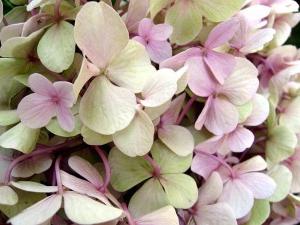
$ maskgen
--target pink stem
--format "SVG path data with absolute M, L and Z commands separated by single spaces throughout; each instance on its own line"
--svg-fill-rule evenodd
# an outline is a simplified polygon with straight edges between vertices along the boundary
M 126 216 L 127 220 L 128 220 L 128 224 L 131 225 L 136 225 L 136 224 L 129 211 L 126 204 L 124 203 L 122 203 L 122 207 Z
M 55 166 L 55 171 L 56 179 L 56 183 L 58 187 L 59 194 L 62 195 L 63 193 L 63 188 L 61 179 L 60 170 L 60 166 L 61 156 L 60 156 L 56 159 Z
M 178 118 L 176 122 L 177 125 L 181 123 L 183 119 L 188 112 L 194 102 L 197 98 L 197 96 L 195 95 L 193 95 L 184 107 Z
M 153 158 L 151 158 L 147 153 L 144 157 L 144 159 L 148 161 L 151 165 L 153 169 L 153 177 L 159 177 L 160 175 L 160 167 L 157 163 L 157 162 L 154 161 Z
M 58 23 L 61 18 L 60 10 L 61 2 L 63 0 L 56 0 L 55 5 L 54 13 L 55 17 L 55 19 Z
M 108 186 L 110 182 L 111 176 L 111 169 L 107 158 L 103 151 L 100 147 L 96 146 L 94 146 L 94 147 L 101 159 L 104 165 L 105 171 L 105 178 L 103 184 L 100 188 L 101 193 L 102 192 L 106 192 Z
M 68 141 L 64 143 L 54 146 L 46 147 L 39 150 L 40 149 L 37 149 L 34 151 L 28 154 L 21 155 L 21 156 L 13 160 L 7 169 L 5 174 L 4 181 L 5 184 L 8 184 L 10 180 L 11 174 L 12 171 L 15 166 L 24 161 L 30 158 L 41 155 L 53 153 L 54 152 L 61 149 L 61 148 L 75 146 L 80 143 L 81 143 L 81 140 L 76 141 L 72 140 L 73 141 Z

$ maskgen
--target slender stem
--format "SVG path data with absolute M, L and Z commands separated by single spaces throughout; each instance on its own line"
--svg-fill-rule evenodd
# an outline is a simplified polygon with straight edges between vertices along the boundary
M 59 194 L 62 195 L 63 193 L 63 188 L 61 179 L 60 170 L 60 162 L 62 157 L 60 156 L 56 159 L 55 166 L 55 171 L 56 179 L 56 183 L 58 187 Z
M 102 161 L 104 165 L 105 171 L 105 178 L 103 184 L 100 188 L 101 193 L 102 192 L 106 192 L 108 186 L 110 182 L 111 176 L 111 169 L 107 158 L 103 151 L 100 147 L 96 146 L 94 146 L 94 147 Z
M 153 169 L 153 177 L 159 177 L 160 175 L 160 167 L 157 163 L 157 162 L 152 159 L 147 153 L 144 157 L 144 159 L 148 161 L 151 165 Z
M 136 224 L 129 211 L 127 207 L 126 203 L 122 203 L 122 207 L 126 216 L 127 220 L 128 220 L 128 224 L 131 225 L 136 225 Z
M 7 169 L 5 174 L 4 183 L 7 184 L 9 183 L 11 175 L 11 173 L 15 166 L 16 166 L 20 163 L 30 158 L 41 155 L 50 154 L 63 148 L 68 147 L 73 147 L 77 145 L 82 143 L 82 141 L 80 140 L 72 140 L 61 144 L 59 144 L 55 146 L 46 147 L 39 149 L 39 148 L 32 152 L 28 154 L 22 155 L 19 157 L 13 160 Z
M 61 17 L 60 8 L 62 0 L 56 0 L 55 4 L 54 15 L 56 21 L 58 22 L 59 21 Z
M 122 205 L 121 204 L 114 196 L 115 195 L 113 195 L 109 192 L 108 192 L 105 194 L 107 198 L 119 208 L 122 209 Z
M 197 98 L 197 96 L 195 95 L 193 95 L 184 107 L 178 118 L 176 122 L 177 125 L 181 123 L 183 119 L 188 112 L 194 102 Z
M 222 159 L 221 159 L 218 157 L 214 155 L 212 155 L 208 153 L 201 151 L 197 151 L 198 154 L 202 154 L 207 156 L 217 161 L 226 168 L 228 169 L 232 177 L 236 176 L 235 175 L 235 174 L 231 167 Z

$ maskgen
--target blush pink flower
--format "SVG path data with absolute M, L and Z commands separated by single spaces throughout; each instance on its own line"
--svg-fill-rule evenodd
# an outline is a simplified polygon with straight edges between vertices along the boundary
M 19 104 L 17 110 L 17 112 L 22 122 L 27 126 L 31 128 L 40 128 L 46 126 L 52 118 L 56 116 L 58 120 L 59 125 L 65 130 L 71 132 L 74 128 L 74 118 L 71 109 L 74 103 L 73 87 L 72 83 L 61 81 L 55 82 L 52 84 L 48 79 L 43 76 L 39 74 L 33 74 L 29 77 L 28 82 L 29 86 L 34 93 L 31 94 L 23 98 Z
M 159 63 L 171 57 L 172 55 L 172 51 L 171 44 L 167 41 L 168 39 L 171 35 L 173 31 L 173 27 L 167 24 L 161 24 L 155 25 L 152 21 L 151 19 L 146 18 L 142 20 L 141 20 L 139 24 L 138 31 L 138 36 L 134 37 L 133 39 L 139 42 L 144 45 L 152 61 Z
M 224 188 L 217 202 L 223 202 L 228 204 L 232 208 L 236 218 L 238 219 L 247 215 L 250 211 L 254 203 L 254 199 L 267 199 L 275 192 L 276 184 L 272 178 L 260 171 L 264 170 L 268 167 L 265 161 L 261 156 L 256 156 L 232 167 L 227 164 L 224 159 L 218 157 L 204 152 L 198 151 L 198 152 L 193 160 L 192 171 L 203 176 L 208 177 L 215 171 L 219 172 L 224 182 Z

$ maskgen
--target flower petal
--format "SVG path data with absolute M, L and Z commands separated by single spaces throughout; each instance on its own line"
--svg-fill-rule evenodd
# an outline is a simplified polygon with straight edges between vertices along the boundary
M 193 57 L 189 59 L 188 59 L 186 63 L 188 67 L 188 85 L 192 92 L 198 96 L 205 97 L 207 97 L 214 93 L 216 89 L 217 82 L 215 81 L 213 76 L 205 64 L 202 57 Z
M 248 189 L 252 191 L 254 198 L 259 199 L 265 199 L 269 197 L 274 193 L 276 186 L 276 184 L 272 178 L 265 174 L 257 172 L 250 172 L 252 173 L 247 173 L 240 175 L 240 180 Z
M 223 182 L 220 176 L 217 172 L 213 172 L 208 178 L 204 184 L 199 188 L 198 200 L 196 204 L 196 205 L 199 210 L 202 206 L 209 205 L 215 203 L 222 193 L 223 189 Z
M 79 12 L 76 17 L 74 31 L 75 40 L 77 44 L 82 51 L 92 62 L 100 68 L 105 68 L 113 58 L 117 56 L 124 49 L 127 44 L 129 39 L 129 35 L 126 27 L 124 23 L 120 17 L 118 13 L 105 3 L 101 2 L 100 3 L 94 2 L 89 2 L 83 6 Z
M 180 156 L 186 156 L 192 153 L 194 148 L 194 140 L 192 135 L 189 130 L 184 127 L 176 125 L 166 125 L 159 129 L 158 130 L 158 135 L 159 139 L 175 153 Z
M 238 123 L 239 115 L 239 114 L 235 106 L 228 101 L 224 99 L 218 97 L 214 99 L 213 99 L 210 107 L 207 112 L 206 119 L 204 123 L 205 126 L 208 130 L 216 135 L 220 135 L 233 131 L 236 127 Z
M 246 149 L 251 147 L 254 141 L 254 134 L 249 130 L 241 126 L 238 126 L 234 131 L 229 134 L 227 138 L 228 144 L 228 146 L 232 152 L 242 152 Z
M 140 156 L 147 154 L 150 150 L 152 146 L 154 138 L 154 125 L 151 120 L 145 112 L 141 110 L 138 110 L 134 118 L 129 125 L 129 126 L 122 130 L 117 132 L 113 136 L 113 140 L 116 146 L 125 154 L 131 157 Z
M 74 103 L 75 100 L 73 90 L 73 84 L 69 82 L 61 81 L 57 81 L 59 82 L 54 82 L 53 85 L 55 87 L 57 95 L 58 98 L 59 96 L 60 104 L 66 107 L 72 107 Z
M 224 187 L 223 192 L 218 201 L 219 202 L 223 202 L 228 204 L 232 209 L 236 218 L 238 219 L 241 218 L 249 213 L 254 203 L 254 198 L 252 193 L 240 180 L 236 179 L 232 180 L 230 180 L 226 183 Z
M 23 190 L 27 192 L 44 193 L 51 193 L 59 191 L 57 186 L 47 186 L 40 183 L 29 181 L 20 181 L 16 182 L 12 181 L 11 184 L 15 187 L 21 190 Z
M 121 216 L 123 211 L 117 208 L 111 206 L 107 206 L 84 195 L 79 194 L 71 191 L 68 191 L 63 194 L 64 200 L 64 210 L 68 218 L 75 223 L 84 224 L 95 224 L 108 222 L 118 218 Z
M 57 108 L 57 116 L 58 122 L 61 127 L 62 128 L 66 131 L 69 132 L 73 131 L 75 127 L 75 119 L 72 112 L 70 108 L 66 108 L 66 107 L 61 106 Z
M 40 128 L 46 126 L 49 122 L 51 118 L 55 116 L 57 107 L 54 103 L 49 100 L 49 98 L 35 93 L 28 95 L 22 99 L 18 106 L 17 111 L 18 114 L 22 122 L 23 123 L 27 126 L 34 129 L 35 128 Z
M 158 41 L 166 41 L 171 35 L 173 31 L 173 27 L 168 24 L 158 24 L 153 26 L 150 32 L 150 39 Z
M 52 195 L 42 200 L 31 206 L 12 218 L 7 222 L 9 222 L 13 225 L 32 225 L 41 224 L 51 219 L 56 213 L 60 208 L 62 203 L 62 196 L 60 195 Z
M 269 114 L 269 103 L 267 99 L 263 96 L 259 94 L 255 94 L 255 95 L 252 101 L 252 110 L 251 114 L 246 120 L 246 121 L 242 123 L 247 126 L 256 126 L 264 122 L 267 118 Z
M 144 18 L 148 15 L 147 14 L 149 7 L 149 1 L 147 0 L 143 1 L 137 0 L 131 0 L 129 4 L 128 11 L 126 15 L 125 22 L 129 32 L 132 33 L 137 33 L 138 29 L 139 22 Z
M 55 88 L 54 87 L 52 83 L 45 77 L 37 73 L 33 73 L 35 74 L 30 75 L 28 79 L 28 84 L 32 91 L 38 94 L 45 96 L 45 97 L 49 97 L 56 94 Z
M 146 50 L 141 44 L 135 41 L 130 40 L 127 45 L 117 57 L 112 61 L 107 69 L 107 76 L 110 80 L 116 84 L 121 87 L 127 88 L 135 93 L 141 92 L 146 82 L 149 78 L 155 71 L 155 68 L 151 64 L 151 62 Z
M 258 88 L 259 82 L 257 78 L 258 72 L 255 66 L 251 62 L 246 59 L 242 58 L 236 58 L 236 66 L 233 73 L 225 80 L 224 84 L 221 88 L 220 93 L 224 95 L 234 104 L 238 105 L 242 105 L 246 103 L 254 97 L 256 92 Z
M 152 61 L 159 63 L 171 57 L 172 55 L 172 48 L 170 43 L 166 41 L 162 41 L 150 40 L 146 46 L 147 51 Z
M 138 30 L 139 36 L 144 37 L 142 38 L 147 38 L 150 34 L 150 32 L 152 28 L 154 25 L 153 21 L 152 20 L 148 18 L 145 18 L 140 21 Z
M 102 178 L 99 173 L 95 167 L 91 165 L 91 163 L 84 159 L 78 156 L 71 156 L 68 161 L 68 164 L 70 167 L 72 169 L 77 173 L 90 182 L 97 188 L 100 188 L 102 184 Z
M 198 153 L 197 152 L 193 159 L 191 167 L 191 170 L 195 173 L 201 176 L 205 179 L 208 179 L 212 172 L 218 169 L 221 164 L 217 161 L 205 154 L 201 154 L 201 152 Z
M 213 75 L 220 84 L 223 84 L 225 79 L 234 71 L 236 63 L 235 57 L 232 55 L 225 53 L 219 53 L 215 51 L 208 50 L 205 57 L 204 56 L 204 61 L 211 71 Z
M 90 85 L 88 89 L 84 95 L 81 100 L 80 107 L 79 111 L 80 117 L 85 126 L 96 132 L 101 134 L 108 135 L 112 134 L 127 127 L 133 118 L 135 114 L 136 98 L 134 94 L 130 91 L 124 88 L 118 87 L 112 84 L 106 77 L 101 76 L 95 78 Z
M 255 156 L 241 163 L 234 166 L 233 169 L 241 174 L 250 172 L 259 171 L 263 170 L 267 168 L 267 164 L 265 160 L 260 156 Z
M 149 79 L 144 88 L 142 92 L 142 97 L 145 99 L 140 101 L 142 105 L 146 106 L 147 107 L 156 107 L 161 105 L 165 103 L 172 98 L 175 93 L 177 89 L 177 78 L 176 74 L 173 70 L 169 69 L 159 69 L 154 75 L 154 76 Z
M 0 204 L 5 205 L 13 205 L 17 204 L 18 200 L 18 197 L 16 193 L 11 187 L 7 186 L 0 186 L 0 196 L 1 194 Z

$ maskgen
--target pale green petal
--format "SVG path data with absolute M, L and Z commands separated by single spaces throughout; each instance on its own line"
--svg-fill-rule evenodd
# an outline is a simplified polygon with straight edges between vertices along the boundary
M 198 198 L 198 192 L 197 185 L 193 178 L 187 175 L 183 174 L 164 174 L 160 180 L 160 181 L 163 186 L 170 204 L 176 208 L 182 208 L 186 209 L 192 207 L 196 202 Z
M 113 134 L 113 140 L 116 146 L 125 154 L 131 157 L 140 156 L 147 154 L 150 150 L 152 146 L 154 138 L 154 126 L 151 120 L 145 112 L 141 110 L 137 110 L 137 112 L 134 118 L 129 125 L 129 126 L 124 129 Z
M 266 200 L 255 200 L 251 213 L 250 217 L 246 225 L 261 225 L 268 219 L 270 212 L 270 205 L 268 201 Z
M 250 115 L 251 115 L 253 107 L 252 101 L 250 101 L 243 105 L 239 106 L 237 106 L 237 107 L 239 114 L 239 123 L 241 123 L 245 122 Z
M 170 205 L 167 198 L 166 194 L 163 189 L 158 179 L 153 178 L 149 180 L 137 191 L 135 193 L 130 200 L 129 205 L 129 210 L 132 215 L 134 218 L 138 218 L 144 215 L 152 212 L 165 206 Z
M 163 113 L 167 111 L 171 104 L 171 101 L 167 101 L 167 102 L 157 107 L 145 107 L 145 109 L 144 110 L 151 119 L 152 120 L 154 120 L 160 117 Z
M 127 156 L 121 152 L 117 148 L 113 148 L 109 154 L 109 161 L 111 166 L 112 172 L 112 176 L 111 183 L 114 189 L 121 192 L 126 191 L 136 185 L 152 176 L 152 168 L 150 164 L 146 160 L 141 157 L 137 157 L 133 158 Z
M 101 134 L 108 135 L 112 134 L 127 127 L 133 118 L 135 114 L 136 98 L 134 94 L 130 91 L 124 88 L 118 87 L 112 84 L 107 78 L 103 76 L 99 76 L 94 79 L 91 83 L 88 89 L 82 98 L 80 104 L 80 109 L 79 111 L 80 117 L 84 125 L 96 132 Z
M 19 190 L 16 189 L 15 191 L 18 197 L 17 205 L 16 203 L 13 207 L 11 206 L 0 205 L 0 211 L 1 211 L 7 216 L 11 218 L 12 217 L 20 213 L 20 212 L 46 197 L 46 195 L 41 193 L 32 193 Z
M 73 26 L 69 23 L 62 20 L 61 22 L 50 27 L 43 36 L 40 41 L 37 48 L 37 52 L 40 59 L 43 65 L 51 71 L 59 73 L 69 68 L 73 61 L 75 52 L 75 46 Z
M 90 145 L 102 145 L 106 144 L 110 142 L 112 142 L 112 136 L 110 135 L 103 135 L 95 132 L 91 130 L 85 126 L 83 126 L 81 130 L 81 134 L 84 142 Z
M 164 8 L 170 3 L 174 0 L 150 0 L 150 14 L 152 19 Z
M 285 126 L 278 126 L 276 127 L 271 129 L 266 146 L 266 156 L 268 161 L 275 164 L 285 159 L 286 159 L 293 154 L 297 143 L 297 138 L 294 132 L 289 128 Z
M 176 125 L 166 125 L 159 129 L 158 130 L 158 136 L 161 141 L 171 150 L 176 154 L 180 156 L 186 156 L 192 153 L 194 149 L 194 140 L 192 135 L 189 130 L 184 127 Z
M 232 0 L 228 1 L 220 0 L 197 0 L 201 6 L 201 10 L 200 13 L 202 13 L 205 17 L 211 21 L 215 22 L 219 22 L 224 21 L 231 17 L 241 9 L 243 5 L 246 0 Z
M 102 2 L 99 3 L 95 2 L 87 2 L 81 9 L 77 15 L 75 22 L 75 26 L 74 30 L 75 40 L 78 46 L 86 56 L 90 59 L 92 63 L 103 69 L 110 63 L 113 58 L 119 55 L 121 51 L 125 48 L 127 44 L 129 39 L 129 35 L 125 25 L 118 13 L 112 8 L 106 4 Z
M 0 146 L 4 148 L 9 148 L 14 149 L 20 151 L 24 153 L 28 153 L 30 152 L 34 149 L 39 136 L 40 130 L 38 129 L 32 129 L 27 127 L 21 123 L 20 123 L 8 130 L 0 136 Z
M 0 204 L 3 205 L 15 205 L 18 201 L 18 196 L 14 190 L 11 187 L 7 186 L 0 186 L 0 196 L 1 196 L 0 200 Z
M 200 31 L 202 27 L 202 17 L 200 9 L 201 5 L 196 1 L 176 1 L 176 3 L 168 10 L 166 15 L 165 22 L 173 26 L 173 32 L 170 38 L 172 42 L 177 44 L 182 45 L 186 44 L 196 38 Z
M 146 51 L 144 46 L 134 40 L 130 40 L 127 45 L 117 57 L 112 61 L 107 69 L 108 78 L 113 82 L 119 86 L 126 88 L 136 93 L 141 92 L 146 82 L 149 78 L 155 72 L 155 68 L 151 64 L 151 62 L 147 52 Z
M 81 122 L 79 118 L 79 117 L 78 113 L 75 117 L 74 115 L 75 125 L 74 131 L 68 132 L 61 128 L 61 127 L 59 124 L 57 119 L 55 118 L 51 119 L 51 120 L 46 127 L 48 131 L 49 131 L 54 134 L 58 136 L 65 137 L 73 137 L 80 134 L 81 132 L 82 123 Z
M 20 120 L 17 114 L 16 110 L 2 110 L 4 111 L 0 111 L 0 126 L 6 126 L 11 125 L 16 123 Z
M 274 180 L 276 184 L 276 188 L 274 193 L 273 194 L 268 200 L 272 202 L 278 202 L 284 199 L 289 193 L 291 187 L 292 181 L 292 174 L 290 170 L 286 167 L 282 165 L 276 165 L 275 167 L 268 171 L 268 175 Z
M 282 125 L 284 125 L 292 129 L 295 133 L 299 133 L 300 131 L 300 96 L 292 100 L 282 114 L 280 114 L 279 120 L 279 124 Z
M 33 52 L 37 44 L 44 32 L 44 28 L 33 33 L 26 37 L 17 37 L 11 38 L 3 43 L 2 44 L 0 51 L 0 56 L 4 57 L 8 57 L 21 58 L 27 59 L 27 56 Z
M 183 157 L 177 155 L 173 152 L 165 145 L 159 141 L 156 141 L 153 145 L 152 150 L 151 148 L 151 153 L 155 161 L 157 162 L 160 167 L 161 173 L 164 174 L 182 173 L 186 171 L 191 166 L 192 158 L 192 154 L 191 154 L 187 156 Z

